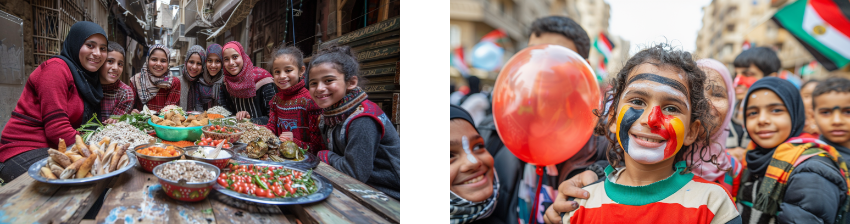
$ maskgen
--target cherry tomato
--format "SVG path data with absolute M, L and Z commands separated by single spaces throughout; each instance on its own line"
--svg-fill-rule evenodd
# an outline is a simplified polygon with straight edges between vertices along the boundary
M 295 194 L 296 190 L 297 189 L 292 188 L 288 183 L 287 185 L 285 185 L 286 190 L 290 193 L 293 194 Z
M 218 181 L 219 184 L 224 187 L 228 187 L 228 184 L 226 180 L 221 178 L 219 178 Z
M 268 192 L 269 191 L 259 188 L 254 191 L 254 192 L 257 196 L 262 197 L 266 197 L 266 195 Z

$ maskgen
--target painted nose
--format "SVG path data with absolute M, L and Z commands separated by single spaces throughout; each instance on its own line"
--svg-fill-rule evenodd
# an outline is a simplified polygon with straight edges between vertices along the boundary
M 653 107 L 648 118 L 648 123 L 647 123 L 650 127 L 652 129 L 659 129 L 663 128 L 664 124 L 664 116 L 662 112 L 661 111 L 660 106 L 657 106 Z

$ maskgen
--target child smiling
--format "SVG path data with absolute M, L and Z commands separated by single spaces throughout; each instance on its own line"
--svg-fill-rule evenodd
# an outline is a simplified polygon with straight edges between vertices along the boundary
M 710 105 L 703 92 L 706 75 L 699 69 L 689 53 L 672 49 L 662 44 L 645 49 L 628 60 L 625 66 L 611 82 L 613 92 L 611 112 L 600 116 L 608 116 L 609 124 L 599 124 L 596 131 L 603 136 L 615 135 L 609 150 L 609 166 L 605 169 L 606 177 L 584 188 L 591 193 L 589 199 L 577 199 L 578 209 L 567 214 L 562 220 L 571 223 L 620 223 L 625 222 L 648 223 L 740 223 L 740 219 L 729 194 L 723 187 L 694 175 L 685 160 L 695 154 L 700 155 L 706 151 L 709 141 L 705 133 L 712 133 L 704 128 L 717 126 L 710 112 Z

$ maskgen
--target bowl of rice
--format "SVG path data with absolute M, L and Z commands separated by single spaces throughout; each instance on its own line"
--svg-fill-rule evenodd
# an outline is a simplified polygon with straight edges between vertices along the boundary
M 176 160 L 170 162 L 164 163 L 155 167 L 153 173 L 158 179 L 165 193 L 170 197 L 176 200 L 190 202 L 201 201 L 207 197 L 221 172 L 219 168 L 211 164 L 192 160 Z

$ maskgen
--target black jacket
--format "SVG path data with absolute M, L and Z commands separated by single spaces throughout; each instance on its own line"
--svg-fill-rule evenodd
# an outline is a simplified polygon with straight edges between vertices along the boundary
M 737 197 L 737 205 L 744 223 L 751 223 L 757 219 L 757 223 L 769 223 L 773 221 L 777 223 L 841 223 L 844 214 L 838 214 L 840 208 L 846 200 L 847 185 L 833 161 L 826 157 L 814 156 L 799 164 L 791 173 L 785 193 L 777 214 L 764 214 L 760 211 L 752 209 L 752 204 L 755 200 L 755 196 L 760 184 L 764 178 L 764 173 L 754 174 L 748 168 L 742 175 L 742 180 Z

